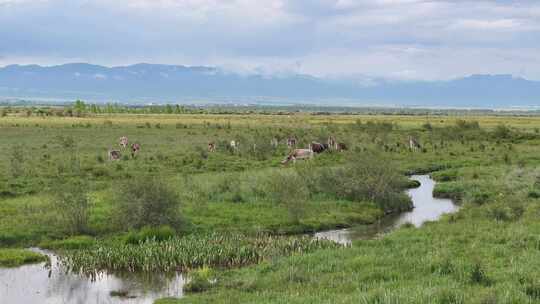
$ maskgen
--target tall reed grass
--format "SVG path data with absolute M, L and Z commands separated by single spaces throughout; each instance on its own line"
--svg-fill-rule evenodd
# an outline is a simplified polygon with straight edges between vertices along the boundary
M 101 243 L 90 249 L 69 251 L 61 259 L 61 263 L 73 272 L 95 275 L 103 271 L 124 272 L 142 272 L 186 270 L 206 266 L 222 268 L 237 267 L 256 263 L 278 256 L 307 253 L 320 249 L 331 248 L 337 248 L 341 246 L 330 241 L 313 239 L 312 237 L 280 237 L 267 235 L 251 236 L 236 234 L 210 234 L 206 235 L 192 235 L 184 237 L 178 237 L 163 241 L 150 239 L 137 244 L 129 244 L 119 243 L 105 244 Z

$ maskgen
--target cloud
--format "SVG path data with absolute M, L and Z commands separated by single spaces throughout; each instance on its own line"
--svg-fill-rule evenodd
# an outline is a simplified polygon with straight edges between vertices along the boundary
M 81 61 L 111 65 L 145 62 L 197 65 L 216 65 L 243 71 L 290 72 L 302 72 L 320 75 L 359 74 L 414 79 L 446 78 L 489 70 L 500 73 L 511 73 L 540 80 L 540 67 L 533 53 L 540 51 L 540 2 L 529 0 L 518 1 L 486 0 L 476 1 L 408 0 L 124 0 L 0 0 L 0 53 L 4 55 L 0 63 L 57 63 Z

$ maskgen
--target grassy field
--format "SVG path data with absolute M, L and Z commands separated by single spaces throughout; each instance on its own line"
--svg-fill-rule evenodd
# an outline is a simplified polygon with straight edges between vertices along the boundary
M 211 275 L 218 280 L 199 293 L 192 293 L 180 300 L 168 299 L 162 303 L 428 303 L 534 303 L 540 300 L 540 278 L 538 274 L 540 199 L 540 117 L 467 116 L 466 121 L 454 116 L 312 115 L 302 113 L 290 115 L 103 115 L 91 117 L 0 117 L 0 248 L 34 245 L 71 250 L 91 250 L 96 246 L 136 240 L 170 234 L 178 236 L 212 233 L 271 234 L 294 234 L 376 222 L 387 213 L 407 210 L 408 202 L 398 195 L 408 186 L 404 175 L 412 173 L 431 173 L 438 182 L 435 191 L 436 196 L 455 198 L 462 206 L 459 212 L 419 228 L 403 228 L 379 240 L 355 242 L 351 248 L 325 249 L 265 260 L 256 265 L 232 269 L 218 269 Z M 181 225 L 170 228 L 144 228 L 140 225 L 117 226 L 118 207 L 138 200 L 119 197 L 126 182 L 148 175 L 160 179 L 162 184 L 149 187 L 142 196 L 153 193 L 166 203 L 174 195 Z M 343 153 L 324 153 L 309 162 L 285 166 L 279 163 L 288 152 L 283 140 L 296 135 L 302 148 L 313 140 L 324 142 L 331 134 L 350 148 Z M 107 149 L 117 147 L 121 135 L 142 144 L 141 153 L 134 159 L 126 155 L 119 161 L 107 161 Z M 81 209 L 62 208 L 84 219 L 75 223 L 58 212 L 59 202 L 79 202 Z M 408 136 L 418 138 L 423 148 L 414 153 L 408 149 Z M 241 147 L 236 151 L 226 148 L 231 139 L 238 141 Z M 214 154 L 207 151 L 207 142 L 217 142 L 218 148 Z M 271 138 L 280 138 L 280 147 L 271 148 Z M 388 181 L 383 189 L 378 187 L 380 181 Z M 77 196 L 82 190 L 87 196 Z

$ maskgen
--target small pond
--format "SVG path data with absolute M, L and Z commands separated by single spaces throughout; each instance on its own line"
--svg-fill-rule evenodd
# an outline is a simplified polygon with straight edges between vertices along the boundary
M 152 304 L 156 299 L 166 297 L 181 297 L 184 280 L 181 274 L 175 273 L 167 275 L 163 274 L 138 275 L 134 274 L 119 275 L 103 274 L 93 279 L 84 276 L 66 272 L 57 262 L 57 258 L 52 252 L 36 249 L 31 249 L 50 256 L 50 266 L 44 263 L 23 266 L 15 268 L 0 268 L 0 303 L 42 304 L 57 304 L 61 303 L 72 304 Z M 119 296 L 111 296 L 110 292 L 119 292 L 128 292 Z
M 353 228 L 320 232 L 315 234 L 315 237 L 319 238 L 332 240 L 344 244 L 349 244 L 354 240 L 375 238 L 392 230 L 401 226 L 406 223 L 410 223 L 419 228 L 425 221 L 433 221 L 439 219 L 441 215 L 458 211 L 458 207 L 451 199 L 442 199 L 433 197 L 433 192 L 436 182 L 427 175 L 415 175 L 410 178 L 419 181 L 421 185 L 417 188 L 408 190 L 408 193 L 412 200 L 414 206 L 413 210 L 394 216 L 387 217 L 375 224 L 367 226 L 361 226 Z

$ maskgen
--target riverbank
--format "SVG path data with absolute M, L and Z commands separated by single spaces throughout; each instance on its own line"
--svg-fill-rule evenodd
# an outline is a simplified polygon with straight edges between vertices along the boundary
M 540 232 L 538 200 L 532 193 L 540 173 L 536 166 L 524 166 L 494 164 L 489 167 L 465 167 L 454 169 L 452 180 L 440 184 L 450 183 L 460 191 L 461 205 L 459 212 L 444 216 L 437 222 L 425 222 L 419 229 L 411 225 L 406 225 L 379 239 L 354 241 L 348 250 L 323 250 L 308 255 L 291 257 L 255 266 L 223 273 L 219 284 L 207 293 L 189 295 L 172 303 L 284 303 L 435 303 L 533 303 L 539 299 L 540 289 L 539 266 L 535 262 L 540 256 L 538 236 Z M 488 193 L 488 199 L 480 200 L 478 193 Z M 498 189 L 497 196 L 492 196 L 492 189 Z
M 4 249 L 0 248 L 0 267 L 15 267 L 27 264 L 39 263 L 42 262 L 47 261 L 47 257 L 39 253 L 24 249 Z

